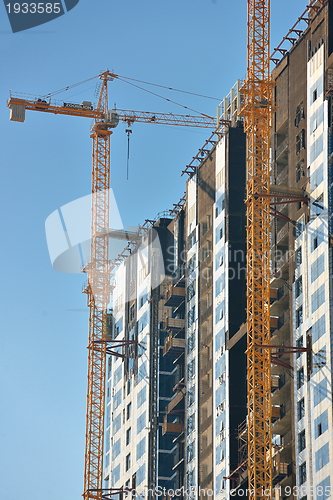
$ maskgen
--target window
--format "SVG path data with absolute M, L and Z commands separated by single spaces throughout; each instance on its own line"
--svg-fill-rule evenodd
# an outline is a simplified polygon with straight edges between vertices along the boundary
M 296 166 L 296 182 L 298 182 L 304 175 L 304 162 L 302 159 Z
M 324 232 L 325 230 L 323 224 L 316 230 L 315 229 L 312 240 L 312 244 L 311 251 L 315 250 L 324 240 Z
M 113 402 L 113 407 L 114 411 L 121 403 L 122 399 L 122 391 L 121 389 L 114 395 Z
M 131 402 L 127 405 L 126 410 L 126 420 L 130 419 L 131 415 L 132 402 L 131 404 Z
M 323 138 L 323 134 L 321 134 L 318 138 L 310 147 L 310 163 L 312 164 L 316 159 L 323 151 L 324 145 Z
M 139 318 L 139 322 L 138 329 L 139 327 L 139 332 L 143 331 L 144 328 L 148 325 L 149 321 L 148 311 L 147 311 Z
M 322 315 L 312 326 L 312 336 L 313 342 L 317 341 L 325 332 L 325 315 Z
M 223 265 L 224 259 L 224 250 L 222 249 L 217 253 L 215 263 L 215 269 L 217 270 Z
M 125 463 L 125 470 L 128 471 L 130 469 L 131 465 L 131 455 L 130 452 L 127 456 L 126 454 Z
M 135 304 L 134 304 L 130 306 L 129 315 L 130 322 L 131 321 L 135 319 Z
M 131 427 L 127 429 L 126 432 L 126 446 L 130 444 L 131 436 Z
M 318 91 L 316 88 L 314 91 L 313 89 L 312 98 L 312 103 L 316 101 L 318 96 Z
M 317 406 L 322 400 L 326 398 L 327 394 L 327 381 L 324 379 L 316 385 L 314 387 L 314 406 Z
M 215 216 L 218 217 L 218 216 L 222 211 L 225 207 L 225 202 L 224 195 L 221 197 L 216 201 Z
M 297 372 L 297 389 L 300 389 L 304 383 L 304 367 L 301 367 Z
M 194 429 L 195 427 L 195 415 L 193 414 L 191 415 L 189 415 L 187 419 L 187 425 L 186 430 L 188 436 Z
M 136 451 L 136 460 L 137 460 L 142 457 L 142 456 L 145 452 L 146 448 L 146 437 L 145 437 L 137 444 Z
M 317 188 L 321 183 L 324 179 L 324 173 L 323 164 L 321 164 L 310 176 L 310 190 L 313 190 Z
M 189 273 L 193 272 L 196 267 L 196 255 L 193 255 L 188 262 L 188 267 Z
M 300 296 L 302 293 L 302 277 L 300 277 L 300 278 L 296 280 L 295 285 L 295 294 L 296 298 Z
M 327 443 L 319 449 L 315 454 L 315 464 L 316 472 L 317 472 L 325 466 L 329 461 L 329 444 Z
M 137 485 L 141 484 L 144 481 L 146 473 L 146 464 L 143 464 L 137 471 L 137 475 L 136 477 L 137 481 Z
M 114 386 L 121 380 L 122 376 L 122 366 L 120 366 L 115 370 L 113 378 L 113 384 Z
M 298 451 L 300 452 L 304 450 L 306 446 L 305 430 L 304 430 L 300 432 L 298 436 Z
M 310 211 L 310 215 L 312 219 L 313 219 L 318 216 L 323 212 L 324 208 L 324 197 L 323 192 L 315 201 L 311 203 Z
M 306 461 L 299 466 L 299 480 L 300 484 L 303 484 L 306 480 Z
M 120 334 L 123 329 L 123 317 L 122 317 L 115 323 L 114 332 L 114 336 L 115 338 Z
M 311 282 L 314 282 L 324 271 L 324 254 L 321 254 L 315 261 L 311 266 Z
M 299 266 L 302 264 L 302 247 L 299 247 L 296 251 L 295 256 L 296 254 L 296 265 Z
M 298 420 L 301 420 L 305 415 L 305 405 L 304 398 L 303 398 L 298 402 L 297 407 L 298 405 Z
M 121 450 L 121 439 L 118 439 L 114 444 L 112 447 L 112 460 L 113 460 L 120 454 Z
M 137 398 L 137 408 L 139 408 L 146 400 L 146 386 L 144 386 L 139 392 Z
M 188 237 L 188 249 L 192 248 L 193 244 L 194 245 L 196 241 L 196 229 L 194 229 L 190 234 Z
M 114 468 L 113 469 L 111 475 L 111 485 L 114 486 L 120 478 L 120 464 L 119 464 Z
M 316 418 L 314 422 L 315 438 L 317 438 L 321 435 L 326 431 L 328 430 L 328 410 L 325 410 L 320 416 Z
M 216 290 L 215 295 L 216 297 L 222 292 L 225 287 L 225 276 L 223 273 L 216 281 Z
M 194 395 L 194 387 L 187 389 L 187 393 L 188 407 L 189 407 L 193 404 L 195 400 Z
M 195 360 L 192 360 L 192 361 L 188 363 L 187 368 L 187 376 L 188 380 L 194 377 L 195 375 Z
M 326 364 L 326 346 L 323 346 L 318 352 L 313 355 L 313 373 L 315 373 L 319 370 L 323 368 Z
M 296 341 L 296 347 L 303 347 L 303 336 L 299 337 Z M 296 358 L 299 358 L 300 357 L 302 353 L 301 352 L 297 352 L 296 354 Z
M 325 284 L 323 284 L 311 295 L 311 299 L 312 313 L 313 313 L 324 303 L 325 299 Z
M 129 395 L 131 390 L 131 384 L 132 380 L 130 378 L 127 382 L 127 395 Z
M 222 303 L 217 306 L 215 314 L 215 321 L 216 325 L 220 320 L 222 320 L 224 316 L 224 300 Z
M 317 494 L 316 500 L 325 500 L 330 498 L 331 494 L 330 480 L 330 476 L 327 476 L 326 478 L 317 485 L 315 490 Z
M 195 306 L 194 306 L 188 311 L 187 318 L 187 326 L 190 327 L 193 323 L 195 320 Z
M 187 459 L 187 463 L 191 462 L 195 456 L 194 441 L 187 446 L 187 451 L 186 455 Z
M 112 425 L 113 435 L 114 435 L 118 432 L 121 427 L 121 414 L 119 414 L 113 421 Z
M 303 128 L 300 133 L 296 136 L 296 154 L 299 154 L 301 150 L 301 149 L 305 148 L 305 131 Z
M 301 217 L 300 220 L 296 221 L 295 226 L 295 237 L 297 238 L 302 234 L 304 227 L 303 221 L 303 217 Z
M 295 125 L 297 128 L 300 122 L 304 117 L 305 116 L 304 111 L 304 106 L 303 102 L 299 104 L 296 109 L 295 124 Z
M 192 279 L 188 278 L 187 295 L 187 301 L 189 301 L 192 299 L 195 294 L 195 283 L 196 283 L 195 279 Z
M 297 328 L 302 324 L 303 320 L 303 311 L 302 306 L 296 310 L 296 328 Z
M 137 422 L 137 434 L 139 434 L 144 428 L 146 424 L 146 411 L 145 411 L 138 417 Z
M 215 231 L 215 242 L 218 243 L 223 236 L 223 228 L 224 224 L 222 221 L 217 227 Z

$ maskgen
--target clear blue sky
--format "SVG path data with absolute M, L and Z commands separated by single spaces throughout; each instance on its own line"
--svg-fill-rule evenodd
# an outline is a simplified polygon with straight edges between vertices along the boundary
M 169 0 L 164 2 L 149 0 L 80 0 L 79 5 L 67 14 L 43 26 L 12 35 L 4 6 L 0 7 L 0 38 L 1 52 L 0 115 L 2 135 L 1 197 L 2 227 L 1 265 L 2 269 L 1 332 L 1 409 L 0 418 L 1 446 L 0 469 L 2 499 L 73 500 L 82 497 L 85 418 L 87 317 L 85 298 L 80 292 L 85 275 L 62 274 L 52 270 L 45 241 L 44 221 L 54 210 L 90 192 L 91 159 L 90 122 L 86 119 L 27 111 L 25 124 L 10 122 L 6 101 L 10 90 L 38 94 L 45 94 L 91 77 L 108 68 L 118 74 L 223 99 L 236 79 L 244 77 L 246 70 L 246 0 Z M 134 124 L 130 148 L 130 174 L 126 181 L 126 125 L 120 125 L 113 134 L 111 160 L 112 184 L 124 225 L 135 225 L 172 206 L 184 193 L 186 179 L 179 174 L 208 137 L 209 131 L 145 124 Z M 118 108 L 137 110 L 183 113 L 182 109 L 119 81 L 110 83 L 110 108 L 115 101 Z M 272 0 L 272 46 L 277 44 L 305 8 L 306 0 Z M 218 102 L 177 93 L 162 92 L 165 96 L 197 110 L 214 115 Z M 90 82 L 59 97 L 71 101 L 94 100 L 95 82 Z

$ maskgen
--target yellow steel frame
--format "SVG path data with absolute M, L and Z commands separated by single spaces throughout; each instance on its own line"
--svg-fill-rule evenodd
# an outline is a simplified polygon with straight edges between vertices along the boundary
M 248 58 L 247 79 L 243 90 L 245 100 L 242 113 L 245 118 L 245 129 L 247 136 L 247 193 L 246 197 L 247 213 L 247 364 L 248 386 L 248 486 L 250 499 L 267 499 L 271 498 L 272 476 L 271 439 L 271 412 L 270 377 L 271 370 L 270 349 L 261 346 L 270 344 L 270 311 L 269 307 L 270 285 L 270 199 L 259 194 L 269 193 L 270 178 L 269 173 L 269 141 L 272 111 L 272 91 L 273 85 L 270 75 L 270 45 L 269 41 L 270 7 L 270 0 L 248 0 Z
M 110 298 L 110 278 L 108 258 L 108 238 L 105 238 L 105 234 L 109 229 L 109 198 L 110 176 L 110 137 L 111 133 L 104 121 L 97 118 L 93 127 L 91 136 L 93 144 L 92 151 L 92 218 L 90 263 L 87 268 L 88 276 L 88 293 L 90 310 L 88 348 L 88 377 L 86 427 L 85 465 L 84 476 L 84 499 L 101 499 L 102 493 L 103 461 L 105 386 L 106 343 L 99 342 L 106 338 L 106 320 L 107 308 Z M 97 108 L 105 117 L 108 109 L 108 82 L 111 78 L 108 72 L 101 75 L 102 84 Z

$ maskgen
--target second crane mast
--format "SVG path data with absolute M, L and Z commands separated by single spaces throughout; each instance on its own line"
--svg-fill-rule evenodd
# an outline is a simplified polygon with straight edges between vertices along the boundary
M 271 367 L 270 350 L 264 346 L 270 345 L 270 310 L 269 306 L 270 290 L 270 199 L 266 196 L 270 191 L 270 157 L 269 142 L 272 111 L 272 91 L 273 85 L 270 74 L 270 0 L 248 0 L 248 52 L 247 79 L 243 90 L 245 99 L 243 114 L 245 118 L 245 130 L 247 137 L 247 191 L 246 195 L 247 215 L 247 365 L 248 387 L 248 484 L 250 500 L 269 499 L 272 493 L 271 424 Z

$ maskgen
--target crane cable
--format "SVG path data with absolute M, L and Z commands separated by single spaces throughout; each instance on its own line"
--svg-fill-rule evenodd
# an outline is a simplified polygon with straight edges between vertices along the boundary
M 118 79 L 126 83 L 146 92 L 169 102 L 177 105 L 183 108 L 198 114 L 202 116 L 211 119 L 215 119 L 209 115 L 205 114 L 181 104 L 177 102 L 160 95 L 156 93 L 139 86 L 135 84 L 122 79 L 118 75 L 117 77 Z
M 183 93 L 209 99 L 221 101 L 221 99 L 211 97 L 174 88 L 152 83 L 139 80 L 127 77 L 123 77 L 115 74 L 114 77 L 121 81 L 153 95 L 190 111 L 197 113 L 202 116 L 212 119 L 212 117 L 174 101 L 142 87 L 126 80 L 130 80 L 145 84 L 154 86 L 162 88 L 169 90 Z M 101 75 L 96 75 L 92 77 L 82 81 L 75 84 L 70 85 L 44 95 L 43 98 L 49 98 L 56 95 L 71 89 L 95 79 Z
M 127 181 L 128 179 L 129 170 L 129 166 L 130 148 L 130 135 L 132 132 L 132 130 L 130 129 L 126 129 L 125 131 L 127 134 L 127 167 L 126 171 L 127 175 Z
M 49 93 L 41 97 L 46 97 L 44 98 L 50 97 L 65 91 L 69 90 L 87 82 L 97 78 L 100 76 L 98 75 L 95 76 L 90 78 L 82 81 L 75 84 L 70 85 L 56 91 L 52 92 Z
M 134 81 L 140 83 L 166 89 L 169 90 L 188 94 L 196 96 L 213 100 L 222 101 L 222 99 L 221 98 L 217 98 L 204 95 L 183 90 L 177 89 L 171 87 L 165 86 L 158 84 L 153 83 L 144 81 L 119 75 L 115 75 L 118 79 L 122 79 Z

